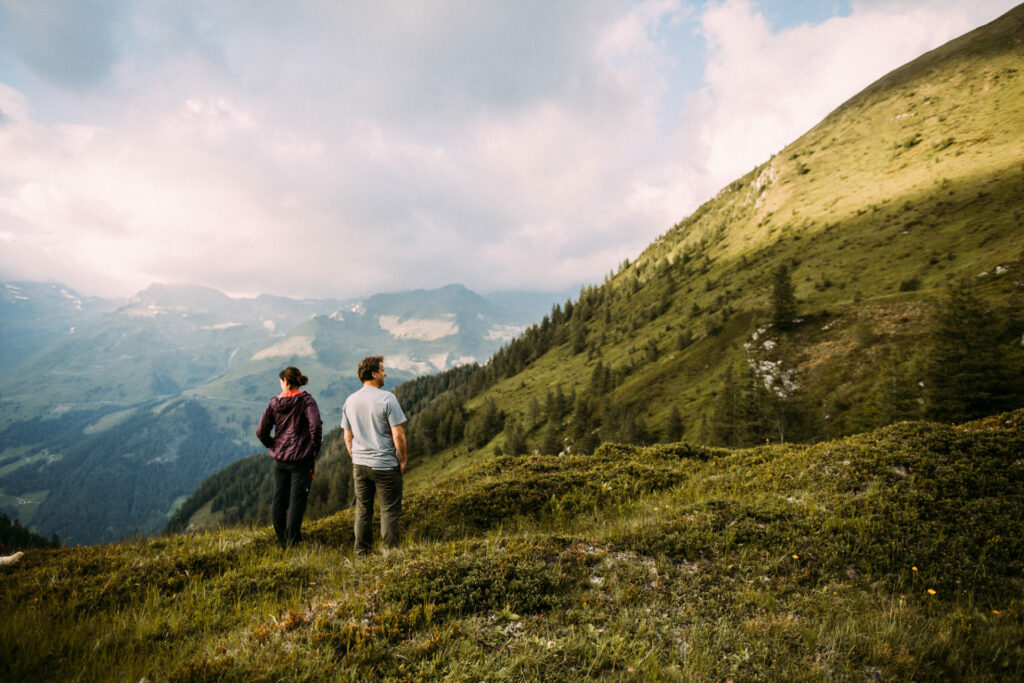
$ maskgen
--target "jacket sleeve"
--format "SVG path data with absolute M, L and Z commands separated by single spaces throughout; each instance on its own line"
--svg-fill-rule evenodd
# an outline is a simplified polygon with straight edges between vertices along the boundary
M 307 402 L 306 410 L 307 420 L 309 425 L 311 441 L 313 449 L 314 458 L 318 458 L 320 454 L 322 442 L 322 421 L 316 401 L 311 396 Z
M 256 431 L 256 435 L 260 442 L 268 449 L 273 449 L 275 442 L 275 437 L 271 435 L 271 430 L 274 425 L 273 412 L 269 404 L 262 416 Z

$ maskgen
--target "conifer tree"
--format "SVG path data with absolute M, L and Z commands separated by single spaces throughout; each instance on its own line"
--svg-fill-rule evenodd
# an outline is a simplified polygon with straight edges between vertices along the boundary
M 925 381 L 926 402 L 929 416 L 936 420 L 949 421 L 965 420 L 994 413 L 1005 409 L 1013 392 L 1007 381 L 1016 374 L 1009 358 L 1000 347 L 1001 326 L 992 311 L 977 294 L 970 280 L 960 279 L 949 288 L 932 321 L 932 336 Z
M 783 264 L 774 270 L 771 300 L 772 306 L 772 321 L 776 328 L 783 330 L 790 329 L 796 316 L 796 303 L 794 287 L 788 267 Z
M 745 396 L 732 365 L 729 365 L 715 401 L 711 421 L 712 440 L 718 444 L 733 447 L 746 445 L 748 441 L 748 421 L 749 395 Z
M 527 429 L 532 431 L 534 429 L 541 423 L 543 418 L 540 406 L 536 396 L 532 396 L 529 403 L 526 416 L 526 423 Z
M 655 363 L 658 359 L 659 353 L 657 343 L 654 338 L 649 338 L 645 346 L 645 359 L 647 363 Z
M 628 443 L 635 444 L 647 444 L 650 440 L 650 434 L 648 430 L 646 421 L 643 416 L 634 410 L 631 410 L 626 420 L 626 439 Z
M 669 443 L 673 443 L 679 441 L 682 437 L 684 427 L 681 414 L 677 405 L 673 405 L 668 417 L 664 432 L 664 440 Z
M 513 418 L 506 421 L 505 430 L 505 447 L 504 451 L 509 455 L 521 455 L 527 453 L 527 446 L 524 432 L 517 419 Z
M 562 444 L 560 434 L 557 426 L 553 423 L 549 422 L 544 432 L 540 449 L 542 454 L 547 455 L 556 455 L 560 453 L 562 449 Z
M 587 330 L 585 324 L 581 323 L 578 323 L 573 334 L 573 341 L 572 350 L 573 354 L 578 354 L 587 349 Z
M 593 397 L 600 397 L 607 393 L 610 389 L 610 376 L 607 368 L 600 359 L 595 366 L 591 376 L 590 387 L 590 392 Z

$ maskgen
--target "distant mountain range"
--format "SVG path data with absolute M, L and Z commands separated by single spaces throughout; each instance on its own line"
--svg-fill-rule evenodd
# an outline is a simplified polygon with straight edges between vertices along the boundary
M 339 419 L 342 400 L 359 385 L 354 371 L 359 360 L 369 354 L 385 354 L 391 387 L 409 378 L 483 361 L 537 318 L 543 293 L 506 293 L 495 295 L 504 302 L 519 302 L 531 310 L 512 310 L 455 284 L 439 289 L 380 294 L 363 299 L 293 299 L 268 295 L 235 299 L 211 288 L 155 284 L 126 301 L 86 297 L 59 283 L 12 282 L 0 284 L 0 403 L 0 510 L 47 535 L 54 533 L 71 543 L 104 541 L 161 528 L 175 502 L 192 492 L 204 477 L 261 448 L 252 433 L 265 401 L 277 391 L 277 373 L 286 365 L 296 365 L 311 379 L 308 389 L 317 397 L 329 428 Z M 547 294 L 547 311 L 562 296 Z

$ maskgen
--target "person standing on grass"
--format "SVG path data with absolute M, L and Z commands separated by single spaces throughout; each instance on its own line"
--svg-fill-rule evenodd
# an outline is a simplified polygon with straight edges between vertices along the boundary
M 382 389 L 386 375 L 382 356 L 369 356 L 359 363 L 357 373 L 364 386 L 348 397 L 344 404 L 341 424 L 347 449 L 353 464 L 353 476 L 356 504 L 354 529 L 356 555 L 368 555 L 372 549 L 372 522 L 374 499 L 378 491 L 380 496 L 382 546 L 386 551 L 397 547 L 399 542 L 399 525 L 402 513 L 403 476 L 407 463 L 406 439 L 403 425 L 407 420 L 394 394 Z
M 274 479 L 275 485 L 272 506 L 272 520 L 277 539 L 283 549 L 293 546 L 301 541 L 301 525 L 313 479 L 315 461 L 321 452 L 322 434 L 322 422 L 315 398 L 300 388 L 310 381 L 296 367 L 290 366 L 279 374 L 281 393 L 271 399 L 261 418 L 256 434 L 261 443 L 268 448 L 269 454 L 274 460 Z

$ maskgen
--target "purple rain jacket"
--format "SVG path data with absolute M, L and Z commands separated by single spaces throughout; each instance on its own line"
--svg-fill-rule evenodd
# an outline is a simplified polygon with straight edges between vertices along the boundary
M 304 391 L 284 392 L 272 398 L 261 419 L 255 434 L 260 442 L 269 449 L 270 457 L 283 462 L 292 462 L 319 457 L 322 438 L 322 422 L 316 401 L 310 394 Z M 272 427 L 275 433 L 271 435 Z

